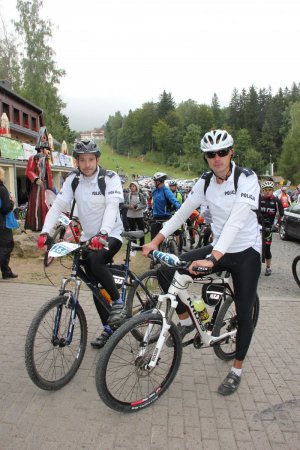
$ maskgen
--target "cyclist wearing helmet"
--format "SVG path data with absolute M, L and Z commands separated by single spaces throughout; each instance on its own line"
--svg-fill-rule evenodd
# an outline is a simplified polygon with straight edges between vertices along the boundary
M 199 205 L 208 205 L 212 218 L 213 241 L 211 245 L 185 253 L 180 258 L 186 261 L 192 261 L 189 271 L 192 276 L 197 276 L 197 272 L 193 271 L 193 266 L 207 267 L 216 272 L 223 270 L 229 270 L 232 276 L 238 324 L 238 329 L 236 339 L 236 358 L 230 371 L 218 388 L 218 392 L 223 395 L 232 394 L 238 388 L 241 378 L 243 360 L 247 353 L 253 333 L 252 314 L 255 301 L 258 281 L 261 269 L 261 239 L 260 228 L 255 211 L 258 207 L 260 188 L 256 174 L 248 169 L 237 169 L 232 159 L 234 153 L 232 136 L 226 130 L 213 130 L 205 134 L 201 142 L 201 149 L 210 169 L 210 181 L 205 192 L 205 181 L 208 176 L 207 172 L 200 178 L 179 210 L 164 226 L 160 233 L 148 244 L 144 245 L 143 252 L 145 256 L 151 251 L 157 248 L 160 243 L 183 223 Z M 180 301 L 177 310 L 180 319 L 179 330 L 182 337 L 195 328 L 185 306 Z M 158 273 L 161 285 L 164 291 L 168 289 L 174 273 L 173 269 L 160 268 Z M 235 189 L 234 176 L 235 169 L 239 173 L 238 184 Z M 167 274 L 170 281 L 165 281 Z
M 273 195 L 274 183 L 271 179 L 263 182 L 261 186 L 262 194 L 260 202 L 261 214 L 262 214 L 265 230 L 264 236 L 264 240 L 263 244 L 265 248 L 266 268 L 265 273 L 266 277 L 271 275 L 271 261 L 272 257 L 271 253 L 272 235 L 272 228 L 274 224 L 276 216 L 278 216 L 278 223 L 280 224 L 284 214 L 284 209 L 279 199 Z
M 180 205 L 181 205 L 183 201 L 182 194 L 179 192 L 177 182 L 176 180 L 173 180 L 169 181 L 169 187 L 171 191 L 174 195 L 177 200 L 179 201 Z
M 281 192 L 278 197 L 284 209 L 287 209 L 291 204 L 291 200 L 289 194 L 287 192 L 287 188 L 288 187 L 284 186 L 281 188 Z
M 113 302 L 110 316 L 94 298 L 94 302 L 104 327 L 103 333 L 90 344 L 96 348 L 102 348 L 112 333 L 111 325 L 124 318 L 126 313 L 112 275 L 106 265 L 119 250 L 122 244 L 121 234 L 123 227 L 119 211 L 119 203 L 123 202 L 123 193 L 120 178 L 115 172 L 107 170 L 105 174 L 105 191 L 104 196 L 99 187 L 98 179 L 100 150 L 93 140 L 82 140 L 75 144 L 73 155 L 76 160 L 79 172 L 73 172 L 68 176 L 47 215 L 38 243 L 39 248 L 43 248 L 49 241 L 49 235 L 57 222 L 59 215 L 68 208 L 75 197 L 79 218 L 83 232 L 80 241 L 87 242 L 89 250 L 86 251 L 85 269 L 90 277 L 96 281 L 100 282 L 109 294 Z M 108 241 L 109 250 L 103 249 L 103 245 L 99 241 L 99 237 Z M 79 182 L 74 192 L 72 182 L 76 176 L 79 176 Z
M 167 177 L 165 173 L 160 172 L 156 172 L 153 177 L 153 180 L 155 184 L 155 188 L 152 194 L 152 211 L 153 219 L 160 220 L 168 220 L 172 215 L 171 209 L 172 207 L 176 210 L 180 209 L 180 204 L 173 194 L 170 190 L 164 183 Z M 151 224 L 151 239 L 153 239 L 162 227 L 162 224 L 157 222 Z

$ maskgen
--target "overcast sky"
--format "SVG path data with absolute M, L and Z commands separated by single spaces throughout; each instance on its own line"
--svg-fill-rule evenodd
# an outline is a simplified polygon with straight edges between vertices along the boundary
M 234 88 L 240 90 L 253 84 L 258 88 L 271 86 L 274 94 L 280 87 L 291 86 L 293 82 L 300 83 L 300 29 L 299 22 L 300 0 L 100 0 L 45 0 L 41 15 L 42 19 L 50 19 L 55 26 L 50 44 L 55 51 L 58 67 L 66 70 L 66 75 L 62 80 L 59 91 L 62 98 L 68 104 L 66 112 L 70 119 L 71 129 L 84 130 L 100 126 L 119 109 L 123 115 L 151 100 L 157 102 L 163 90 L 171 93 L 176 104 L 191 98 L 199 103 L 210 104 L 215 91 L 222 106 L 228 105 Z M 5 19 L 7 26 L 11 18 L 16 18 L 16 0 L 0 0 L 0 13 Z

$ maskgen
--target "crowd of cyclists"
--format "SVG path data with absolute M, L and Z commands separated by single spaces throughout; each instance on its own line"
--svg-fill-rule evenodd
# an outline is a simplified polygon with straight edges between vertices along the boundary
M 279 197 L 274 196 L 274 181 L 270 179 L 260 184 L 257 176 L 250 168 L 238 168 L 234 161 L 234 144 L 232 136 L 225 130 L 210 130 L 201 139 L 200 150 L 209 168 L 192 187 L 181 190 L 176 180 L 170 180 L 164 172 L 155 172 L 149 186 L 143 187 L 137 178 L 125 190 L 117 173 L 99 168 L 101 151 L 93 141 L 76 142 L 73 155 L 77 163 L 78 171 L 69 175 L 47 215 L 38 242 L 39 248 L 47 248 L 51 243 L 51 233 L 61 213 L 75 200 L 82 229 L 81 241 L 85 243 L 86 251 L 84 263 L 86 271 L 92 279 L 101 283 L 112 299 L 111 314 L 107 314 L 93 298 L 103 327 L 99 336 L 90 344 L 95 348 L 101 348 L 126 318 L 126 309 L 107 264 L 122 246 L 122 230 L 145 230 L 145 216 L 150 217 L 150 229 L 151 241 L 147 244 L 142 237 L 139 242 L 144 256 L 157 249 L 169 235 L 174 234 L 180 259 L 191 262 L 189 272 L 194 278 L 200 275 L 192 269 L 195 265 L 217 272 L 228 269 L 232 276 L 238 325 L 236 344 L 236 358 L 230 371 L 217 390 L 222 395 L 233 394 L 240 384 L 243 364 L 252 338 L 252 314 L 261 268 L 261 259 L 266 263 L 265 276 L 271 276 L 271 254 L 272 232 L 282 219 L 285 209 L 292 202 L 284 187 Z M 192 234 L 190 248 L 184 248 L 181 238 L 183 226 L 187 223 L 191 227 L 209 230 L 201 244 L 195 249 Z M 177 310 L 179 319 L 178 328 L 182 338 L 195 327 L 184 305 L 179 303 Z M 158 280 L 165 293 L 172 281 L 172 270 L 161 266 L 158 270 Z M 74 193 L 72 182 L 77 175 L 79 183 Z M 105 192 L 101 191 L 99 180 L 102 176 L 105 184 Z M 107 242 L 108 249 L 104 247 L 103 241 Z

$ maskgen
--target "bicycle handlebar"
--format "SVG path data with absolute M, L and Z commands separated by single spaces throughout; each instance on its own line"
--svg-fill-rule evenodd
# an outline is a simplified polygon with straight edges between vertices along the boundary
M 193 262 L 189 262 L 181 260 L 175 255 L 166 253 L 156 250 L 152 251 L 154 252 L 150 252 L 148 256 L 152 257 L 152 259 L 157 260 L 170 267 L 174 267 L 187 269 L 192 263 Z M 193 265 L 192 270 L 196 272 L 205 274 L 207 275 L 212 273 L 212 268 L 205 267 L 201 266 L 194 266 Z

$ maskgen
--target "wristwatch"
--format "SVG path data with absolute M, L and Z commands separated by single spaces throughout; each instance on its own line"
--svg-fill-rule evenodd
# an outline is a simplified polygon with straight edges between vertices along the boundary
M 214 267 L 217 263 L 219 261 L 211 254 L 207 256 L 206 257 L 205 259 L 210 261 L 213 262 Z

